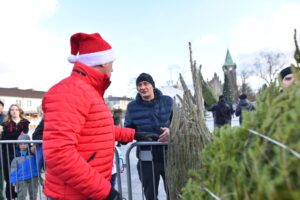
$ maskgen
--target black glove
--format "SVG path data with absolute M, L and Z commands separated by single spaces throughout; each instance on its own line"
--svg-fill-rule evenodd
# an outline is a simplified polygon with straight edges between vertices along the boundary
M 159 138 L 158 134 L 153 133 L 141 132 L 136 132 L 134 136 L 134 139 L 138 141 L 157 141 Z
M 108 197 L 107 196 L 107 200 L 122 200 L 122 197 L 119 192 L 112 187 Z

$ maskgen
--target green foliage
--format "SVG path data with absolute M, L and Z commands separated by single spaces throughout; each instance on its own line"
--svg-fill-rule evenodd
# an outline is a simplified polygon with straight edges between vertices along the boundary
M 217 99 L 213 93 L 211 89 L 207 83 L 203 81 L 202 84 L 203 96 L 205 104 L 206 107 L 210 107 L 212 105 L 217 102 Z
M 228 76 L 229 75 L 225 74 L 224 79 L 223 93 L 224 97 L 225 95 L 230 102 L 233 98 L 232 99 L 232 94 L 229 81 Z
M 189 179 L 186 185 L 182 190 L 182 199 L 192 200 L 205 199 L 212 199 L 212 197 L 202 189 L 206 188 L 218 196 L 222 199 L 256 199 L 260 200 L 277 199 L 299 199 L 300 195 L 300 159 L 284 149 L 248 132 L 248 129 L 253 129 L 285 144 L 295 151 L 300 152 L 300 142 L 299 137 L 300 123 L 300 87 L 295 85 L 283 92 L 279 92 L 279 88 L 273 84 L 262 91 L 257 100 L 256 111 L 244 113 L 244 117 L 243 126 L 234 128 L 225 127 L 216 130 L 212 142 L 201 153 L 202 164 L 200 169 L 190 171 L 189 175 Z

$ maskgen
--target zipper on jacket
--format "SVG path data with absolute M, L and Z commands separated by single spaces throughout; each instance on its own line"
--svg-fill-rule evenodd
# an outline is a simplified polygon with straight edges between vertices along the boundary
M 96 152 L 94 152 L 87 160 L 87 162 L 89 162 L 95 158 L 96 154 Z

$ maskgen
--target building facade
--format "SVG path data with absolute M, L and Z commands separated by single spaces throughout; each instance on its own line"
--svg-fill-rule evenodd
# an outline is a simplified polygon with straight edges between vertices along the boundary
M 36 91 L 32 89 L 21 89 L 14 87 L 16 88 L 0 88 L 0 100 L 4 102 L 4 111 L 8 110 L 10 105 L 13 104 L 17 104 L 21 106 L 21 107 L 24 111 L 26 115 L 36 115 L 40 114 L 41 110 L 41 105 L 42 99 L 45 93 L 44 91 Z

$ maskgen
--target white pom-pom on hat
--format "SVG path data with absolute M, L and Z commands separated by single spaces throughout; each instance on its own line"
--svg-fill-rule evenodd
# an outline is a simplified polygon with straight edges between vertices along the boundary
M 77 60 L 77 56 L 73 55 L 69 55 L 71 56 L 68 56 L 68 61 L 71 63 L 75 63 Z

